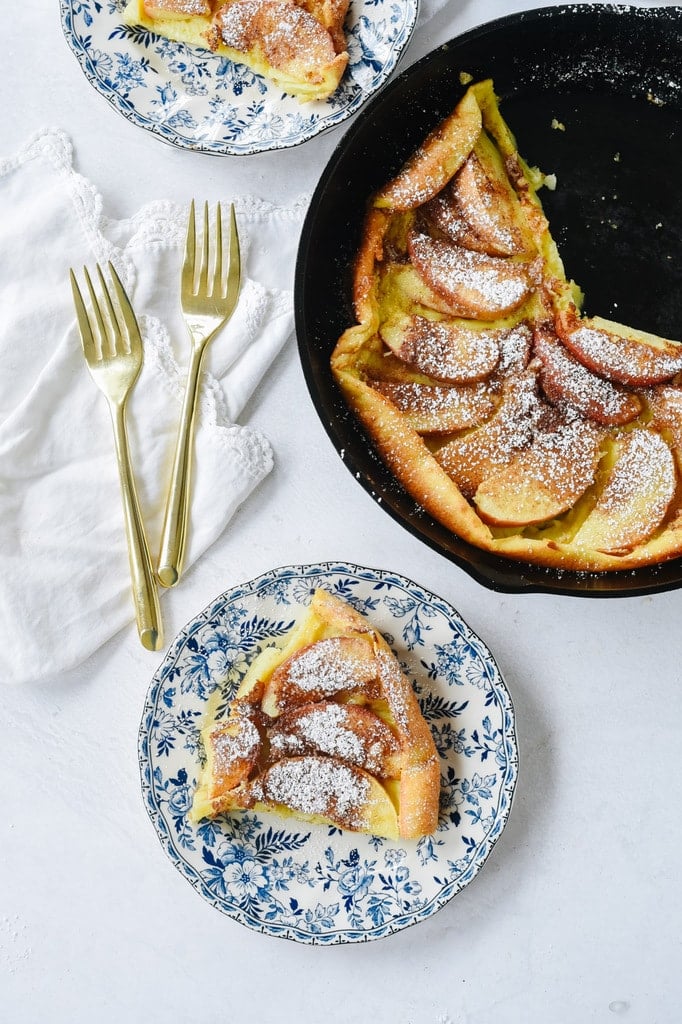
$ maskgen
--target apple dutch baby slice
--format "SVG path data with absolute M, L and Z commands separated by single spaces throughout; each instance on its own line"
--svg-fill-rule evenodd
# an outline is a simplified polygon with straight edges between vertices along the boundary
M 250 666 L 223 721 L 209 723 L 201 733 L 207 758 L 196 790 L 192 811 L 193 820 L 248 808 L 271 811 L 353 831 L 362 831 L 389 838 L 416 838 L 434 832 L 438 824 L 440 769 L 435 745 L 410 683 L 383 637 L 356 610 L 326 591 L 317 590 L 309 609 L 282 645 L 266 647 Z
M 209 50 L 236 62 L 244 64 L 301 100 L 324 99 L 336 91 L 348 63 L 343 25 L 348 5 L 347 0 L 308 0 L 305 4 L 292 0 L 129 0 L 123 12 L 124 23 L 133 26 L 139 25 L 167 38 Z

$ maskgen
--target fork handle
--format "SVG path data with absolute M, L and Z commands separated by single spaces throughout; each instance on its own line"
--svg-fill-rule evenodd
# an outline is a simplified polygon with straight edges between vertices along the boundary
M 153 572 L 131 465 L 125 418 L 125 405 L 121 403 L 111 404 L 116 451 L 120 480 L 129 557 L 130 572 L 137 627 L 140 640 L 145 648 L 152 651 L 159 650 L 163 642 L 163 636 L 157 587 Z
M 205 345 L 200 346 L 192 345 L 190 360 L 176 443 L 162 531 L 159 557 L 157 567 L 157 576 L 162 586 L 171 587 L 177 583 L 184 567 L 189 521 L 189 517 L 194 426 L 196 413 L 200 372 Z

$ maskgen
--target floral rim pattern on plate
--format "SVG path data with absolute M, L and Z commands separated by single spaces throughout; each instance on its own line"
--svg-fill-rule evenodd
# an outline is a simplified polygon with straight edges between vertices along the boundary
M 279 568 L 219 596 L 177 636 L 153 679 L 145 705 L 139 735 L 139 755 L 144 803 L 167 855 L 196 891 L 213 906 L 253 930 L 306 943 L 350 943 L 383 937 L 431 916 L 467 885 L 480 870 L 507 821 L 517 777 L 518 757 L 512 701 L 490 652 L 448 603 L 397 574 L 340 563 Z M 393 841 L 248 811 L 193 825 L 187 818 L 202 759 L 200 737 L 209 698 L 217 688 L 221 707 L 232 697 L 250 661 L 271 638 L 287 633 L 317 587 L 327 588 L 362 612 L 388 640 L 412 682 L 441 756 L 441 811 L 438 832 L 417 841 Z
M 346 22 L 349 66 L 337 91 L 327 100 L 302 103 L 240 64 L 217 55 L 168 40 L 146 29 L 122 25 L 121 14 L 127 0 L 60 0 L 62 26 L 67 40 L 89 82 L 126 119 L 176 147 L 218 155 L 244 155 L 296 146 L 349 118 L 384 83 L 394 69 L 413 32 L 418 14 L 418 0 L 352 0 Z

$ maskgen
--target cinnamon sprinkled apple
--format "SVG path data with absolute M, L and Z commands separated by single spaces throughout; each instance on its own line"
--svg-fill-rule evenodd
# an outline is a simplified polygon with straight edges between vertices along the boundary
M 532 282 L 529 264 L 474 252 L 416 231 L 409 236 L 408 249 L 413 265 L 426 282 L 448 305 L 454 314 L 484 320 L 494 320 L 518 309 L 531 293 Z
M 508 465 L 482 481 L 475 494 L 474 501 L 481 517 L 489 523 L 506 526 L 521 526 L 542 522 L 557 517 L 572 507 L 594 481 L 604 432 L 577 418 L 550 432 L 541 432 L 536 435 L 531 445 L 514 456 Z
M 617 455 L 610 473 L 593 509 L 574 537 L 574 543 L 582 547 L 610 553 L 626 552 L 650 538 L 663 521 L 676 488 L 677 481 L 672 453 L 660 435 L 649 430 L 637 428 L 625 434 L 617 443 Z
M 437 380 L 454 383 L 470 383 L 485 379 L 494 371 L 500 359 L 499 339 L 505 332 L 501 330 L 475 330 L 455 321 L 441 321 L 429 319 L 419 315 L 407 316 L 403 315 L 384 323 L 380 329 L 381 337 L 397 356 Z
M 564 344 L 578 360 L 589 369 L 609 380 L 632 386 L 650 386 L 668 381 L 682 370 L 682 344 L 670 341 L 599 318 L 580 320 L 574 312 L 568 311 L 557 317 L 557 328 Z
M 537 329 L 534 338 L 534 353 L 542 363 L 540 381 L 544 392 L 550 401 L 571 406 L 585 416 L 603 425 L 622 425 L 635 419 L 642 410 L 641 400 L 633 393 L 595 374 L 571 355 L 552 332 L 544 329 Z

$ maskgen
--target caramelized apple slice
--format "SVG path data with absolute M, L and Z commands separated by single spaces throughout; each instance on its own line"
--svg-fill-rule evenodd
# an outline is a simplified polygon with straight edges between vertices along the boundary
M 413 430 L 423 434 L 452 432 L 480 425 L 495 411 L 495 400 L 484 386 L 479 385 L 448 388 L 431 385 L 382 381 L 372 381 L 371 386 L 385 396 L 404 413 L 407 422 Z
M 584 420 L 577 419 L 563 425 L 553 432 L 537 434 L 530 447 L 518 453 L 507 466 L 483 481 L 476 491 L 474 502 L 482 519 L 492 524 L 506 526 L 522 526 L 542 522 L 560 515 L 571 508 L 593 482 L 599 461 L 604 431 L 592 426 Z
M 632 386 L 649 386 L 671 380 L 682 368 L 682 345 L 598 318 L 576 322 L 570 311 L 558 318 L 558 327 L 563 343 L 581 363 L 591 370 L 610 380 Z
M 534 339 L 534 352 L 541 362 L 540 383 L 548 399 L 555 404 L 565 404 L 575 409 L 584 416 L 602 425 L 618 425 L 627 423 L 636 418 L 641 410 L 641 403 L 637 396 L 621 387 L 594 374 L 571 355 L 551 331 L 536 328 Z
M 415 315 L 411 316 L 403 315 L 392 319 L 383 324 L 380 330 L 381 337 L 398 357 L 434 379 L 454 383 L 469 383 L 483 380 L 491 374 L 499 362 L 500 354 L 498 339 L 502 332 L 493 330 L 476 330 L 452 321 L 438 321 Z
M 682 389 L 671 386 L 664 386 L 653 388 L 646 394 L 652 419 L 652 423 L 658 431 L 665 434 L 673 450 L 679 470 L 682 470 Z
M 213 724 L 202 731 L 203 746 L 206 754 L 206 765 L 202 772 L 202 783 L 196 791 L 192 813 L 193 820 L 197 821 L 206 816 L 212 816 L 230 808 L 234 799 L 233 791 L 247 780 L 258 761 L 262 748 L 262 740 L 257 727 L 248 713 L 235 712 L 227 719 Z
M 435 457 L 444 470 L 456 483 L 465 496 L 473 497 L 481 483 L 507 466 L 517 452 L 530 444 L 540 409 L 536 391 L 535 374 L 529 371 L 517 377 L 510 377 L 504 383 L 501 402 L 495 413 L 486 423 L 462 436 L 449 441 L 435 452 Z
M 454 187 L 454 182 L 450 182 L 444 189 L 420 209 L 420 223 L 424 225 L 432 237 L 445 239 L 464 248 L 482 252 L 488 252 L 481 240 L 466 220 L 459 206 Z M 508 255 L 505 253 L 491 252 L 490 255 Z
M 347 41 L 344 26 L 344 22 L 348 12 L 349 0 L 326 0 L 322 4 L 317 0 L 301 0 L 300 5 L 306 10 L 322 25 L 328 30 L 332 39 L 336 52 L 341 53 L 347 50 Z
M 500 361 L 497 368 L 497 375 L 503 375 L 516 372 L 522 372 L 528 365 L 532 348 L 533 332 L 526 322 L 521 322 L 501 333 L 498 340 L 500 349 Z
M 481 250 L 493 255 L 506 256 L 522 254 L 526 249 L 525 240 L 519 225 L 519 219 L 512 192 L 505 178 L 492 178 L 486 172 L 476 154 L 472 154 L 458 173 L 453 183 L 458 210 L 477 238 Z
M 339 827 L 395 839 L 399 836 L 398 818 L 394 805 L 384 787 L 371 775 L 359 767 L 339 762 L 333 758 L 316 755 L 284 758 L 267 769 L 247 785 L 245 804 L 257 804 L 287 813 L 293 811 L 299 816 L 331 822 Z
M 308 644 L 285 661 L 274 671 L 267 683 L 262 702 L 262 710 L 271 717 L 277 717 L 283 707 L 290 708 L 313 701 L 321 700 L 340 693 L 361 693 L 373 700 L 380 696 L 377 681 L 377 668 L 372 641 L 369 637 L 359 636 L 355 637 L 333 637 Z
M 415 231 L 411 233 L 408 242 L 409 255 L 416 269 L 430 287 L 445 300 L 456 315 L 483 320 L 497 319 L 519 308 L 529 295 L 532 287 L 528 264 L 474 252 Z
M 400 210 L 414 209 L 426 202 L 439 192 L 462 165 L 471 152 L 482 128 L 481 112 L 477 100 L 471 92 L 467 92 L 453 112 L 434 129 L 393 180 L 377 192 L 374 202 L 376 207 Z
M 594 507 L 575 535 L 574 542 L 577 546 L 612 554 L 626 553 L 649 539 L 663 520 L 676 488 L 676 476 L 673 456 L 668 446 L 659 434 L 645 429 L 633 429 L 617 442 L 616 457 L 604 486 Z
M 316 753 L 330 755 L 345 763 L 353 764 L 383 778 L 397 777 L 400 772 L 399 743 L 389 726 L 370 709 L 363 706 L 322 701 L 304 705 L 282 715 L 268 732 L 272 759 Z

